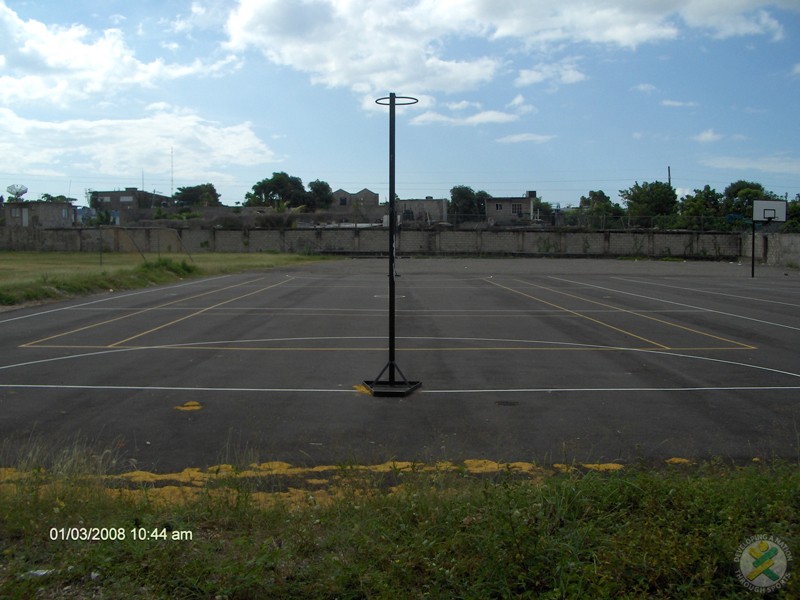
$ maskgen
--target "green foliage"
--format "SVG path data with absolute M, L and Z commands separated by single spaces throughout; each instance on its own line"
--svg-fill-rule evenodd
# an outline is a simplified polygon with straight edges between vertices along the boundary
M 293 254 L 270 255 L 250 253 L 244 254 L 225 254 L 203 253 L 195 258 L 196 262 L 188 262 L 183 256 L 149 258 L 142 264 L 140 255 L 122 254 L 104 254 L 102 264 L 98 264 L 98 255 L 87 253 L 43 253 L 5 252 L 3 258 L 5 269 L 0 275 L 0 305 L 15 305 L 27 302 L 41 302 L 112 290 L 133 289 L 189 277 L 267 268 L 311 260 L 320 260 L 320 257 L 300 256 Z
M 173 198 L 176 204 L 183 206 L 202 206 L 206 207 L 215 206 L 221 206 L 220 195 L 216 190 L 213 184 L 207 183 L 199 185 L 184 187 L 179 187 Z
M 316 180 L 308 184 L 309 190 L 307 206 L 310 211 L 321 209 L 326 209 L 330 207 L 333 201 L 333 192 L 330 186 L 326 181 Z
M 102 479 L 40 471 L 0 492 L 0 551 L 6 564 L 0 572 L 0 594 L 4 597 L 50 597 L 68 586 L 75 597 L 198 598 L 655 598 L 747 598 L 747 593 L 735 577 L 733 560 L 738 544 L 755 533 L 779 535 L 792 549 L 800 542 L 800 471 L 795 463 L 738 468 L 713 462 L 696 467 L 679 466 L 658 470 L 639 468 L 611 474 L 574 472 L 534 481 L 509 471 L 489 477 L 433 470 L 396 470 L 367 479 L 345 465 L 336 474 L 340 492 L 330 504 L 320 505 L 311 499 L 263 506 L 255 502 L 256 491 L 275 483 L 240 478 L 220 479 L 185 505 L 165 505 L 106 492 Z M 192 531 L 191 542 L 121 540 L 91 543 L 50 541 L 48 529 L 78 525 Z M 798 598 L 800 582 L 795 576 L 775 597 Z M 46 577 L 25 576 L 38 569 L 53 569 Z
M 795 199 L 789 202 L 787 206 L 787 220 L 780 229 L 785 232 L 792 232 L 796 233 L 800 232 L 800 194 L 798 194 Z
M 625 213 L 618 203 L 612 203 L 611 198 L 606 195 L 604 191 L 589 191 L 588 197 L 582 196 L 580 200 L 580 208 L 587 214 L 593 216 L 620 216 Z
M 49 202 L 64 202 L 73 203 L 78 201 L 74 198 L 69 198 L 64 195 L 60 195 L 54 196 L 48 193 L 43 193 L 40 197 L 40 201 Z
M 0 305 L 12 305 L 28 302 L 37 302 L 60 299 L 115 289 L 127 289 L 167 282 L 179 278 L 199 274 L 199 268 L 184 261 L 179 262 L 166 258 L 150 262 L 145 262 L 131 270 L 126 270 L 94 272 L 57 276 L 42 274 L 38 280 L 26 283 L 6 284 L 0 288 Z
M 465 186 L 455 186 L 450 191 L 451 196 L 450 205 L 450 211 L 463 220 L 481 220 L 485 218 L 485 207 L 486 201 L 491 199 L 490 195 L 484 191 L 475 192 L 471 187 Z
M 752 200 L 763 199 L 765 192 L 764 187 L 759 183 L 740 180 L 730 184 L 725 188 L 722 209 L 723 215 L 735 214 L 742 215 L 748 218 L 752 217 Z
M 620 196 L 627 204 L 628 214 L 633 217 L 646 216 L 671 215 L 676 213 L 678 205 L 676 191 L 668 184 L 656 181 L 652 183 L 644 182 L 640 185 L 637 181 L 633 187 L 619 191 Z
M 197 266 L 188 263 L 184 260 L 178 262 L 170 258 L 160 258 L 155 261 L 148 261 L 141 264 L 138 269 L 145 273 L 157 273 L 162 271 L 174 274 L 180 277 L 184 277 L 190 275 L 198 273 L 199 270 Z
M 272 176 L 257 183 L 252 187 L 252 191 L 247 193 L 245 197 L 245 206 L 269 206 L 275 208 L 282 206 L 294 206 L 305 204 L 306 191 L 300 178 L 290 176 L 284 172 L 275 172 Z
M 292 176 L 284 172 L 275 172 L 272 176 L 255 184 L 245 196 L 244 206 L 254 207 L 261 206 L 270 207 L 281 213 L 301 210 L 313 211 L 330 207 L 333 200 L 333 194 L 330 186 L 327 182 L 316 180 L 310 183 L 308 192 L 304 187 L 301 178 Z

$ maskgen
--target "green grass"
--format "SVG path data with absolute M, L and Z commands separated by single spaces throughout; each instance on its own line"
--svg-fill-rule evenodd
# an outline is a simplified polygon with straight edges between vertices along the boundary
M 64 299 L 87 294 L 113 290 L 134 289 L 192 277 L 270 268 L 323 259 L 319 257 L 305 255 L 252 253 L 238 254 L 205 253 L 190 257 L 185 254 L 142 255 L 127 253 L 104 253 L 101 258 L 99 254 L 71 253 L 0 252 L 0 305 L 16 305 L 25 303 Z
M 6 484 L 0 487 L 0 597 L 9 598 L 412 598 L 753 598 L 736 580 L 734 558 L 737 546 L 753 534 L 772 534 L 781 537 L 795 553 L 800 552 L 800 470 L 796 464 L 778 463 L 740 467 L 716 461 L 698 465 L 667 465 L 658 469 L 634 467 L 607 473 L 537 469 L 535 475 L 508 469 L 476 474 L 468 469 L 406 464 L 376 472 L 345 464 L 314 476 L 324 478 L 331 493 L 324 502 L 311 488 L 322 485 L 314 478 L 301 485 L 296 479 L 254 474 L 243 467 L 207 482 L 182 502 L 159 502 L 158 483 L 122 485 L 119 479 L 96 476 L 114 462 L 113 453 L 92 454 L 89 459 L 75 459 L 87 449 L 77 446 L 46 468 L 34 467 L 40 457 L 28 457 L 25 475 L 5 473 Z M 50 529 L 65 527 L 107 527 L 125 531 L 125 540 L 95 542 L 50 540 Z M 794 577 L 776 598 L 800 598 L 800 583 Z M 168 538 L 143 541 L 132 538 L 134 528 Z M 276 499 L 293 486 L 302 486 L 301 493 Z

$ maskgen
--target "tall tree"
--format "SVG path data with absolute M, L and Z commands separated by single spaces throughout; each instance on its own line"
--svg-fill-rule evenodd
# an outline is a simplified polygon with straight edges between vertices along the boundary
M 456 186 L 451 189 L 450 211 L 461 219 L 471 220 L 483 218 L 485 215 L 485 203 L 492 198 L 487 192 L 483 191 L 475 192 L 471 187 L 460 185 L 462 186 Z
M 245 195 L 245 206 L 269 206 L 279 210 L 291 207 L 298 207 L 307 203 L 307 193 L 300 178 L 291 176 L 284 172 L 275 172 L 272 176 L 253 185 L 252 190 Z
M 644 182 L 640 185 L 637 181 L 633 187 L 619 191 L 620 197 L 626 201 L 629 216 L 645 216 L 670 215 L 677 212 L 677 194 L 670 184 L 656 181 L 652 183 Z
M 692 217 L 709 217 L 720 216 L 720 212 L 722 204 L 723 194 L 719 193 L 706 184 L 703 189 L 695 189 L 693 194 L 688 194 L 681 199 L 679 207 L 679 211 L 682 215 Z
M 177 204 L 188 206 L 221 206 L 220 195 L 216 190 L 213 184 L 209 183 L 199 185 L 183 187 L 179 187 L 173 198 Z
M 330 207 L 333 201 L 333 193 L 331 187 L 326 181 L 316 180 L 308 184 L 309 191 L 307 205 L 309 210 L 326 209 Z
M 587 214 L 592 215 L 611 215 L 618 216 L 624 213 L 624 210 L 620 207 L 618 203 L 612 203 L 611 199 L 603 190 L 598 191 L 589 191 L 588 196 L 581 196 L 579 207 Z
M 748 217 L 752 217 L 752 201 L 764 198 L 765 192 L 764 187 L 759 183 L 742 180 L 738 180 L 725 188 L 723 201 L 721 209 L 723 215 L 734 214 L 739 214 Z

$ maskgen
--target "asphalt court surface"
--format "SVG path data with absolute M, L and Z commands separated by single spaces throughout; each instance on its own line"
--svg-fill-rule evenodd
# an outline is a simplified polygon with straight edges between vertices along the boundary
M 800 273 L 762 266 L 752 279 L 749 264 L 723 263 L 545 259 L 398 259 L 397 264 L 397 363 L 409 379 L 422 380 L 422 387 L 406 398 L 378 398 L 367 395 L 359 384 L 376 377 L 388 359 L 388 267 L 386 259 L 350 259 L 187 281 L 173 285 L 109 294 L 0 313 L 0 435 L 7 450 L 34 438 L 56 442 L 78 436 L 116 448 L 138 468 L 165 472 L 252 457 L 309 465 L 346 461 L 374 463 L 390 460 L 455 460 L 620 462 L 718 456 L 733 459 L 796 458 L 800 452 Z

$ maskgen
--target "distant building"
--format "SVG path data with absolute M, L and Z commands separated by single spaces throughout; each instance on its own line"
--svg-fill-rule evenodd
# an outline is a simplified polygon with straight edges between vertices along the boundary
M 355 209 L 370 209 L 378 206 L 379 202 L 379 195 L 365 188 L 358 192 L 352 193 L 339 189 L 333 192 L 333 201 L 330 208 L 331 211 L 349 212 Z
M 448 209 L 449 201 L 445 199 L 435 199 L 431 196 L 428 196 L 424 199 L 419 199 L 397 200 L 396 204 L 398 212 L 401 217 L 403 222 L 413 221 L 428 225 L 439 222 L 446 222 L 448 218 Z
M 90 206 L 96 210 L 107 211 L 112 217 L 112 221 L 116 224 L 123 224 L 135 221 L 139 218 L 139 211 L 161 207 L 169 206 L 173 200 L 169 197 L 158 193 L 139 190 L 135 187 L 128 187 L 123 190 L 107 191 L 90 191 Z
M 534 210 L 532 215 L 532 207 L 537 197 L 535 191 L 527 191 L 522 197 L 495 197 L 487 199 L 485 208 L 486 218 L 489 224 L 503 225 L 520 224 L 523 222 L 529 222 L 538 218 Z
M 76 221 L 76 214 L 74 208 L 70 202 L 50 201 L 10 201 L 3 205 L 5 224 L 9 226 L 47 228 L 55 228 L 72 227 Z

